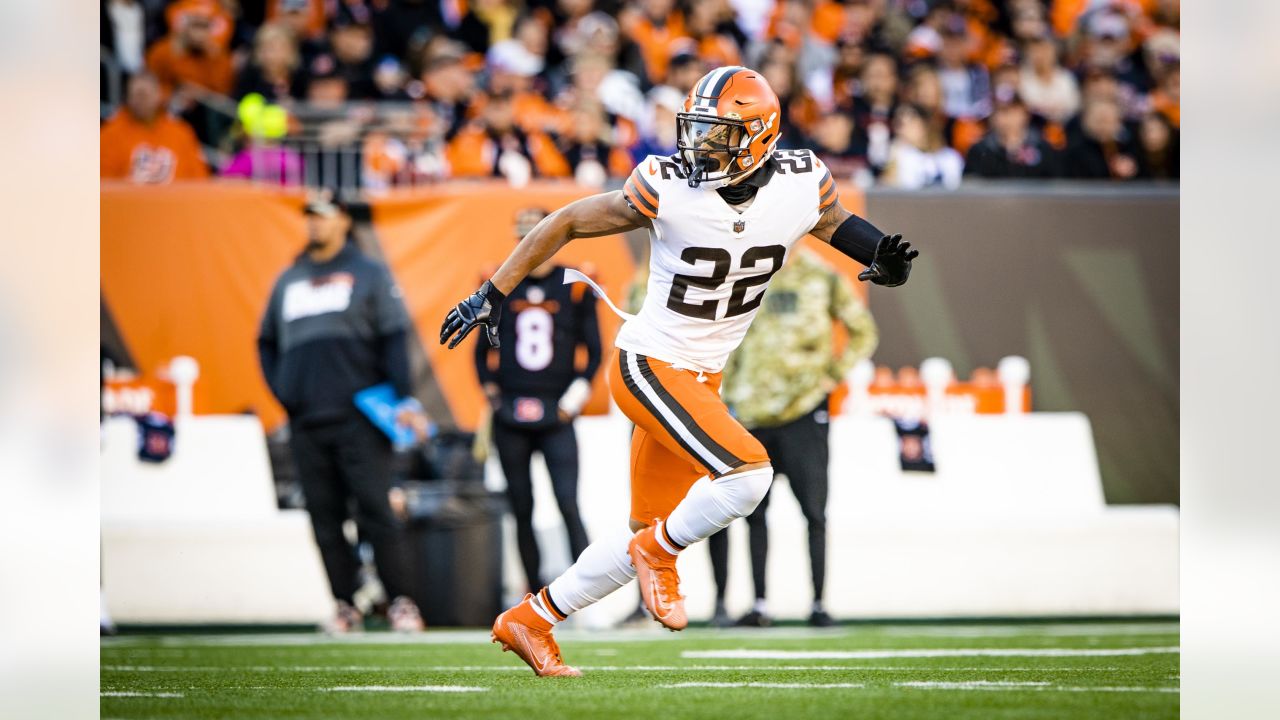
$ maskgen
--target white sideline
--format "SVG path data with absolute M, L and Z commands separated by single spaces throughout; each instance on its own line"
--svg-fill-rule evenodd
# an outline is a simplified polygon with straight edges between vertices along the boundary
M 342 686 L 318 689 L 322 692 L 431 692 L 452 693 L 485 692 L 490 688 L 470 686 L 435 685 L 426 685 L 422 686 Z
M 728 650 L 682 651 L 681 657 L 691 659 L 752 659 L 775 660 L 820 659 L 834 660 L 847 659 L 967 657 L 1101 657 L 1158 654 L 1176 654 L 1180 652 L 1179 647 L 1135 647 L 1131 648 L 1091 649 L 1019 648 L 921 649 L 834 651 L 751 650 L 747 649 Z
M 784 671 L 839 671 L 928 672 L 1039 672 L 1043 673 L 1096 672 L 1113 672 L 1123 669 L 1118 667 L 948 667 L 849 665 L 676 665 L 604 666 L 574 665 L 584 671 L 652 671 L 667 672 L 678 671 L 703 672 Z M 251 672 L 267 673 L 346 672 L 361 671 L 378 672 L 411 670 L 419 672 L 528 672 L 527 668 L 521 665 L 499 665 L 371 666 L 168 666 L 104 665 L 101 670 L 113 672 Z
M 185 696 L 181 693 L 163 692 L 148 692 L 126 691 L 101 691 L 99 697 L 136 697 L 159 698 L 181 698 Z

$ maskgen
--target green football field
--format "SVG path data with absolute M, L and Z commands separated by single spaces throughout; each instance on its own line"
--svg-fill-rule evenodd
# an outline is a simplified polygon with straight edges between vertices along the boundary
M 849 625 L 829 630 L 788 627 L 760 630 L 690 629 L 680 634 L 643 630 L 557 633 L 567 661 L 585 671 L 582 679 L 538 679 L 514 656 L 489 643 L 487 631 L 434 631 L 413 638 L 381 633 L 334 639 L 312 634 L 132 635 L 104 639 L 101 648 L 101 717 L 108 718 L 519 718 L 527 720 L 558 718 L 715 718 L 787 720 L 810 717 L 909 720 L 915 718 L 1176 718 L 1179 705 L 1179 630 L 1176 621 L 1117 621 L 1109 622 Z

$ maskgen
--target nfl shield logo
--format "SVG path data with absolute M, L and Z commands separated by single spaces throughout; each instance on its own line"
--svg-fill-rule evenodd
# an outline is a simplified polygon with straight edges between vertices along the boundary
M 743 220 L 734 221 L 733 230 L 736 233 L 743 233 L 745 229 L 745 221 Z

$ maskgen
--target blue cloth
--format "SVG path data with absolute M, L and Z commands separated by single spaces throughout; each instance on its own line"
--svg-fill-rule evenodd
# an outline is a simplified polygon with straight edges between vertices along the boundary
M 354 397 L 355 405 L 375 426 L 390 438 L 397 449 L 409 448 L 416 443 L 416 436 L 411 428 L 400 425 L 395 421 L 404 401 L 398 397 L 391 383 L 386 382 L 358 391 Z

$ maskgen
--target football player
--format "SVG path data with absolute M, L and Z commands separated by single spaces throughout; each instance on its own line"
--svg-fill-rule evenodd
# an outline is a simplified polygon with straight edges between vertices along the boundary
M 770 487 L 774 472 L 763 446 L 733 417 L 719 397 L 720 371 L 745 334 L 773 274 L 782 267 L 793 245 L 810 233 L 867 267 L 858 279 L 889 287 L 905 284 L 917 253 L 898 235 L 888 235 L 841 207 L 832 175 L 810 150 L 777 150 L 781 115 L 779 100 L 759 72 L 734 65 L 715 69 L 696 82 L 677 117 L 677 154 L 669 157 L 648 156 L 631 174 L 622 189 L 577 200 L 546 217 L 524 238 L 489 281 L 447 313 L 439 339 L 453 348 L 478 327 L 495 346 L 502 300 L 527 274 L 571 240 L 648 228 L 651 242 L 650 277 L 644 306 L 620 329 L 608 371 L 612 397 L 635 425 L 631 448 L 631 527 L 592 543 L 563 575 L 499 616 L 493 627 L 493 639 L 516 653 L 540 676 L 579 676 L 581 672 L 565 664 L 551 630 L 555 624 L 636 578 L 646 607 L 657 621 L 673 631 L 685 628 L 687 619 L 676 569 L 677 554 L 753 511 Z
M 506 492 L 516 523 L 517 544 L 530 589 L 542 588 L 540 572 L 541 557 L 533 527 L 534 497 L 531 470 L 533 452 L 542 454 L 551 479 L 555 498 L 566 527 L 571 557 L 576 559 L 589 543 L 577 508 L 578 448 L 573 422 L 590 397 L 592 381 L 601 362 L 601 348 L 595 298 L 583 284 L 565 284 L 566 267 L 549 262 L 533 270 L 507 296 L 498 331 L 500 350 L 477 342 L 475 357 L 478 377 L 492 408 L 492 437 L 506 481 Z M 548 214 L 544 209 L 530 208 L 517 213 L 515 227 L 517 239 L 521 239 Z M 586 351 L 585 367 L 577 368 L 576 351 L 581 345 Z

